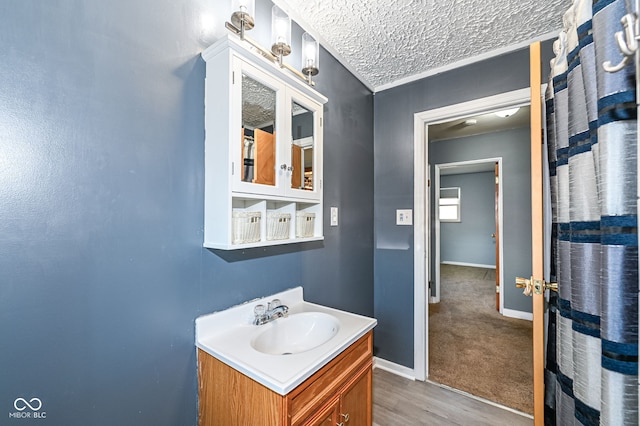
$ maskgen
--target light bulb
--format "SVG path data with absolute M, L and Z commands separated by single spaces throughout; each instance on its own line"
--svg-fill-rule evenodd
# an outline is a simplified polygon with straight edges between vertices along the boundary
M 518 112 L 520 108 L 518 107 L 510 109 L 495 112 L 495 115 L 499 117 L 504 118 L 511 116 Z
M 314 45 L 310 43 L 306 46 L 305 52 L 306 56 L 306 65 L 308 66 L 312 66 L 314 65 L 315 55 L 316 50 L 315 45 Z

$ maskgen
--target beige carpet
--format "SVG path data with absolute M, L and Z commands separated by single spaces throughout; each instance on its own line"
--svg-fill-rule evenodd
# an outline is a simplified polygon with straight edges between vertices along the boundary
M 532 323 L 528 321 L 503 317 L 495 309 L 495 270 L 447 265 L 441 265 L 441 303 L 429 305 L 429 379 L 434 381 L 530 414 L 533 410 L 532 367 Z

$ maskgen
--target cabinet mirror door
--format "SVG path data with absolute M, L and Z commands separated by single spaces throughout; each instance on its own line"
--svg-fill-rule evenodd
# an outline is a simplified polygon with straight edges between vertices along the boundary
M 312 191 L 314 190 L 314 147 L 315 143 L 314 134 L 314 112 L 293 100 L 292 103 L 292 138 L 291 161 L 291 188 Z
M 273 89 L 243 73 L 242 78 L 242 102 L 241 157 L 241 180 L 245 182 L 272 186 L 276 186 L 276 175 L 275 171 L 276 159 L 276 91 Z

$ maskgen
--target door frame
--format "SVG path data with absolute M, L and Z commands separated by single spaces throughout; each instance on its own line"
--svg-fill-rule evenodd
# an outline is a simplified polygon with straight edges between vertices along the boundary
M 494 172 L 494 167 L 497 162 L 498 166 L 498 182 L 499 180 L 497 207 L 498 214 L 496 226 L 498 230 L 503 229 L 503 205 L 502 164 L 502 157 L 492 157 L 458 162 L 437 164 L 435 166 L 435 183 L 434 187 L 435 203 L 437 207 L 439 203 L 439 195 L 441 176 L 441 170 L 446 169 L 467 169 L 471 166 L 481 165 L 483 164 L 491 166 L 491 171 Z M 435 226 L 434 276 L 433 282 L 435 290 L 435 294 L 428 296 L 429 303 L 438 303 L 440 300 L 440 287 L 441 283 L 440 276 L 441 246 L 441 223 L 439 219 L 438 209 L 434 208 L 435 216 L 434 220 Z M 503 245 L 502 236 L 502 232 L 498 232 L 496 242 L 499 252 L 495 261 L 496 265 L 496 273 L 499 278 L 499 292 L 500 296 L 499 313 L 503 313 L 504 303 L 503 292 L 504 280 L 502 268 L 503 262 L 503 255 L 502 251 Z M 461 175 L 468 172 L 460 172 Z
M 428 284 L 431 273 L 430 261 L 431 249 L 431 239 L 430 188 L 427 181 L 430 171 L 427 145 L 428 139 L 428 126 L 431 125 L 480 114 L 493 112 L 513 107 L 529 105 L 531 101 L 531 91 L 529 87 L 521 89 L 448 106 L 425 111 L 414 114 L 414 270 L 414 368 L 413 374 L 415 379 L 425 381 L 428 377 Z

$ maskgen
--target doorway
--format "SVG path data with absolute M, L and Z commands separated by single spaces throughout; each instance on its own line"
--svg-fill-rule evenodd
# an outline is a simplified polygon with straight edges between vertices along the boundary
M 529 192 L 529 183 L 524 187 L 513 183 L 519 171 L 513 169 L 515 152 L 507 152 L 512 145 L 519 145 L 517 155 L 525 157 L 529 152 L 530 108 L 522 106 L 507 116 L 488 113 L 428 126 L 430 162 L 434 171 L 432 178 L 434 204 L 431 210 L 435 241 L 434 250 L 429 311 L 429 380 L 525 413 L 532 414 L 533 377 L 530 369 L 521 366 L 532 364 L 532 323 L 528 320 L 508 318 L 502 315 L 504 298 L 500 298 L 496 312 L 496 296 L 504 292 L 500 287 L 504 282 L 500 248 L 502 213 L 502 164 L 506 159 L 509 197 L 513 201 L 513 191 Z M 507 209 L 511 219 L 519 216 L 516 208 L 510 204 Z M 481 157 L 487 153 L 492 155 L 504 153 L 505 157 Z M 513 308 L 513 294 L 509 294 L 509 306 Z M 512 242 L 513 232 L 511 228 L 507 238 Z M 513 255 L 509 252 L 507 257 L 513 260 Z
M 431 294 L 428 303 L 436 303 L 440 302 L 441 286 L 441 264 L 445 264 L 476 267 L 495 270 L 495 291 L 498 296 L 496 309 L 502 314 L 503 300 L 499 295 L 503 293 L 502 254 L 502 212 L 503 197 L 501 181 L 502 157 L 496 157 L 460 162 L 439 164 L 435 164 L 435 183 L 434 187 L 435 203 L 435 228 L 434 263 Z M 446 143 L 445 139 L 438 143 Z
M 419 380 L 425 380 L 429 377 L 428 364 L 428 301 L 431 294 L 429 284 L 432 279 L 432 257 L 433 251 L 431 247 L 434 241 L 431 229 L 431 212 L 433 190 L 429 185 L 430 181 L 428 177 L 431 173 L 427 142 L 430 126 L 476 115 L 504 110 L 508 108 L 525 106 L 530 104 L 530 90 L 527 88 L 519 90 L 485 98 L 415 114 L 414 119 L 414 304 L 414 377 Z

